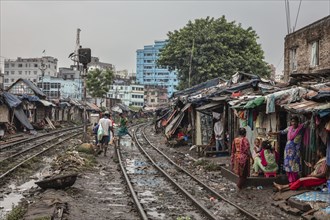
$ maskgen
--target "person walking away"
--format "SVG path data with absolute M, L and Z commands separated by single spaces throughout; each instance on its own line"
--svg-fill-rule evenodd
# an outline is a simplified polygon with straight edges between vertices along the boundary
M 120 126 L 118 132 L 118 136 L 121 137 L 126 135 L 126 134 L 130 136 L 133 139 L 132 135 L 128 132 L 128 130 L 127 125 L 128 121 L 124 113 L 121 113 L 119 114 L 120 118 Z
M 273 150 L 271 145 L 269 141 L 265 140 L 267 141 L 263 141 L 261 145 L 262 147 L 262 149 L 254 159 L 253 167 L 254 173 L 253 172 L 252 176 L 259 176 L 260 169 L 263 173 L 272 172 L 277 172 L 278 168 L 276 152 Z
M 222 122 L 222 117 L 220 116 L 214 124 L 214 130 L 216 145 L 216 151 L 220 151 L 224 150 L 223 134 L 224 130 Z
M 288 179 L 289 182 L 291 183 L 295 182 L 298 178 L 298 174 L 301 169 L 301 162 L 300 153 L 301 143 L 303 135 L 304 129 L 308 124 L 308 122 L 303 123 L 299 125 L 299 120 L 297 116 L 293 116 L 290 121 L 291 125 L 284 130 L 276 132 L 269 132 L 270 135 L 287 134 L 287 141 L 284 152 L 284 168 L 286 172 Z
M 104 156 L 106 156 L 108 146 L 110 139 L 110 132 L 112 129 L 112 121 L 109 119 L 110 115 L 108 111 L 105 111 L 103 118 L 102 117 L 99 121 L 99 127 L 102 126 L 103 132 L 103 136 L 101 140 L 100 139 L 101 148 L 104 152 Z
M 312 173 L 306 177 L 300 178 L 295 181 L 285 185 L 278 184 L 274 182 L 274 186 L 280 191 L 295 190 L 299 189 L 301 187 L 312 187 L 321 185 L 327 182 L 327 180 L 326 176 L 328 167 L 327 168 L 326 159 L 326 147 L 322 147 L 317 149 L 317 155 L 319 159 L 317 163 L 313 166 L 311 163 L 304 161 L 307 167 L 313 167 L 314 169 Z
M 240 128 L 238 134 L 239 132 L 239 136 L 234 139 L 232 144 L 231 163 L 233 171 L 233 172 L 239 176 L 239 180 L 237 184 L 238 190 L 242 189 L 243 186 L 246 181 L 246 180 L 250 173 L 250 157 L 251 159 L 250 145 L 248 140 L 246 137 L 246 129 L 244 128 Z

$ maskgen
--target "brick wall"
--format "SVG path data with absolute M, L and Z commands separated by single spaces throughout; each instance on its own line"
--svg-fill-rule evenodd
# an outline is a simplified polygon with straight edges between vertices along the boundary
M 297 31 L 290 34 L 285 37 L 284 58 L 284 79 L 288 81 L 290 74 L 295 73 L 303 73 L 307 74 L 311 73 L 315 73 L 321 70 L 330 69 L 330 16 L 328 16 L 307 26 Z M 319 41 L 319 64 L 313 67 L 310 65 L 311 61 L 311 57 L 312 49 L 311 44 L 315 41 Z M 291 51 L 296 48 L 296 56 L 297 66 L 295 70 L 292 70 L 290 56 Z

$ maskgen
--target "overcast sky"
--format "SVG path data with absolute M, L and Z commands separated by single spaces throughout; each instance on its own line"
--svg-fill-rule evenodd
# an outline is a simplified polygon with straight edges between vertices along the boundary
M 19 57 L 26 58 L 43 56 L 42 51 L 46 49 L 46 55 L 53 56 L 59 60 L 58 67 L 67 67 L 73 63 L 67 56 L 75 49 L 77 27 L 81 29 L 80 40 L 82 46 L 91 48 L 93 56 L 99 57 L 100 61 L 114 64 L 117 70 L 126 69 L 130 72 L 136 72 L 136 49 L 142 49 L 144 45 L 151 45 L 156 40 L 166 40 L 168 31 L 177 30 L 185 26 L 188 21 L 209 16 L 217 18 L 223 15 L 230 21 L 234 20 L 245 28 L 252 26 L 260 38 L 259 42 L 265 52 L 265 61 L 277 67 L 277 71 L 281 71 L 283 67 L 284 38 L 287 33 L 287 25 L 284 0 L 264 0 L 254 1 L 244 0 L 184 1 L 124 1 L 17 1 L 0 0 L 1 11 L 1 26 L 0 45 L 1 67 L 5 59 L 15 59 Z M 329 15 L 330 11 L 330 0 L 302 0 L 296 27 L 296 30 L 313 22 Z M 300 0 L 290 0 L 291 25 L 294 26 L 299 6 Z

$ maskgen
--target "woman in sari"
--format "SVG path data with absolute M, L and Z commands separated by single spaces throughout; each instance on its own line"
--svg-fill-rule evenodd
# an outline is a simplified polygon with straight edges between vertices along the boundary
M 250 173 L 250 161 L 251 155 L 249 142 L 247 138 L 244 136 L 246 136 L 246 132 L 245 128 L 240 128 L 239 131 L 239 137 L 236 137 L 233 141 L 232 145 L 231 162 L 233 172 L 239 176 L 239 180 L 237 184 L 238 189 L 241 189 Z
M 324 148 L 319 148 L 317 151 L 317 155 L 320 159 L 318 161 L 314 166 L 314 170 L 311 174 L 306 177 L 301 178 L 297 180 L 296 181 L 286 185 L 281 185 L 274 182 L 274 186 L 280 191 L 292 190 L 296 190 L 300 188 L 301 187 L 310 187 L 317 186 L 321 185 L 327 181 L 326 176 L 327 171 L 326 156 L 325 158 L 326 152 L 326 148 L 322 147 Z M 306 166 L 311 167 L 313 167 L 310 163 L 305 161 Z
M 290 126 L 284 130 L 277 132 L 271 132 L 268 134 L 272 135 L 283 134 L 287 134 L 287 141 L 284 152 L 284 168 L 288 177 L 288 181 L 291 183 L 296 181 L 298 178 L 298 174 L 301 168 L 301 164 L 300 151 L 304 128 L 307 124 L 308 123 L 298 124 L 298 118 L 297 116 L 293 116 L 290 121 L 291 125 L 292 126 Z
M 253 163 L 254 174 L 253 172 L 252 176 L 259 176 L 259 174 L 260 170 L 265 173 L 270 172 L 277 172 L 278 168 L 276 151 L 272 150 L 272 147 L 269 141 L 265 140 L 267 141 L 263 141 L 261 145 L 262 147 L 262 149 L 254 159 L 254 165 Z

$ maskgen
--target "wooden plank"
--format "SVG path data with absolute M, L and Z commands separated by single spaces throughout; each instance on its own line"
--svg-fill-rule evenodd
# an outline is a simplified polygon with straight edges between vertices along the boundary
M 291 198 L 288 199 L 288 204 L 293 207 L 298 209 L 304 212 L 306 212 L 312 209 L 312 208 L 308 203 L 299 201 L 295 199 Z

